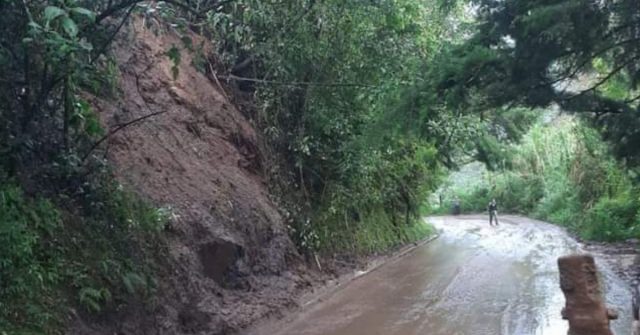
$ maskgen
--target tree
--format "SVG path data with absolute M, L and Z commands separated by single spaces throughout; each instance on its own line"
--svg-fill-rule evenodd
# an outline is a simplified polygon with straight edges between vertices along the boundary
M 439 154 L 432 149 L 444 136 L 425 139 L 403 131 L 398 118 L 412 113 L 411 106 L 402 103 L 404 98 L 419 79 L 415 77 L 436 53 L 447 27 L 446 16 L 435 6 L 435 1 L 395 0 L 370 1 L 312 0 L 275 3 L 253 0 L 239 0 L 230 5 L 230 9 L 211 18 L 211 32 L 218 35 L 217 41 L 231 69 L 230 79 L 237 83 L 238 89 L 257 95 L 259 104 L 256 114 L 257 122 L 263 130 L 273 157 L 278 157 L 276 171 L 286 171 L 284 184 L 288 194 L 295 194 L 291 202 L 307 211 L 295 226 L 297 239 L 300 245 L 309 245 L 305 236 L 313 236 L 313 228 L 328 247 L 361 247 L 357 238 L 377 227 L 392 228 L 372 238 L 376 242 L 402 230 L 417 220 L 419 204 L 425 200 L 425 189 L 432 188 L 437 180 Z
M 477 27 L 470 38 L 451 48 L 446 57 L 446 63 L 430 77 L 435 81 L 434 88 L 443 94 L 445 100 L 456 105 L 468 107 L 473 102 L 473 109 L 488 110 L 498 107 L 526 106 L 531 107 L 547 107 L 554 103 L 567 111 L 585 113 L 601 131 L 604 137 L 612 143 L 616 154 L 634 166 L 640 165 L 640 112 L 638 103 L 640 96 L 637 85 L 640 78 L 640 9 L 636 0 L 606 1 L 570 0 L 507 0 L 503 1 L 479 0 L 471 3 L 477 14 Z

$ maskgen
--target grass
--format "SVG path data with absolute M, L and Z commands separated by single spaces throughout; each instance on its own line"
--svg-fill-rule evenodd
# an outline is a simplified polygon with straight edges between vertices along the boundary
M 403 244 L 410 243 L 421 240 L 433 234 L 434 230 L 432 226 L 423 220 L 419 219 L 412 219 L 408 225 L 403 220 L 394 224 L 392 219 L 384 210 L 377 210 L 362 218 L 358 221 L 331 221 L 325 220 L 317 231 L 317 251 L 328 254 L 336 253 L 357 254 L 362 255 L 383 252 Z

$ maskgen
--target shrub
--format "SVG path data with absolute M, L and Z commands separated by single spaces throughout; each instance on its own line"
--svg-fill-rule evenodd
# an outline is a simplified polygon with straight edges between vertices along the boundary
M 502 212 L 521 213 L 564 226 L 586 239 L 613 241 L 638 236 L 637 230 L 640 225 L 637 200 L 638 188 L 623 166 L 614 160 L 607 147 L 595 131 L 574 118 L 561 118 L 550 124 L 537 124 L 523 138 L 521 144 L 512 145 L 513 159 L 509 169 L 485 172 L 482 179 L 460 184 L 450 192 L 460 197 L 463 212 L 483 212 L 490 198 L 495 197 Z M 459 174 L 454 174 L 449 178 L 459 178 Z
M 635 219 L 638 213 L 638 205 L 634 198 L 628 194 L 622 194 L 614 198 L 610 198 L 606 197 L 602 198 L 586 213 L 581 231 L 581 236 L 587 239 L 606 241 L 612 241 L 624 239 L 633 236 Z
M 79 305 L 83 312 L 96 313 L 119 308 L 136 298 L 144 299 L 153 289 L 155 262 L 162 254 L 162 245 L 158 234 L 167 218 L 165 212 L 153 208 L 111 182 L 99 185 L 81 200 L 66 199 L 64 206 L 48 199 L 27 197 L 15 183 L 5 182 L 0 189 L 0 292 L 0 329 L 22 334 L 35 333 L 55 334 L 61 331 L 65 314 L 72 305 Z
M 0 328 L 10 330 L 23 325 L 29 328 L 42 328 L 59 323 L 56 313 L 56 297 L 53 290 L 62 281 L 64 267 L 55 238 L 60 234 L 63 228 L 59 211 L 48 201 L 39 199 L 31 200 L 25 198 L 20 188 L 8 183 L 0 188 L 0 254 L 2 258 L 0 262 Z

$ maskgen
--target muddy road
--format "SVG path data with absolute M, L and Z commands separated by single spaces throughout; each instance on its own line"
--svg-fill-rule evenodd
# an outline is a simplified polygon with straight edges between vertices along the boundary
M 564 303 L 558 280 L 556 257 L 581 250 L 581 245 L 556 226 L 517 216 L 503 216 L 499 227 L 490 227 L 485 216 L 429 217 L 440 232 L 440 237 L 405 256 L 390 262 L 370 273 L 360 277 L 294 315 L 251 331 L 254 335 L 426 335 L 445 335 L 546 334 L 555 335 L 566 334 L 567 324 L 560 318 L 560 311 Z M 625 283 L 612 272 L 604 260 L 595 255 L 601 273 L 608 304 L 620 311 L 620 320 L 613 321 L 613 327 L 616 335 L 628 335 L 631 322 L 629 291 Z

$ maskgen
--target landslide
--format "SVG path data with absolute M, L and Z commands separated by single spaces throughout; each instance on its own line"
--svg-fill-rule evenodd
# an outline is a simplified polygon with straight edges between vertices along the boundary
M 294 298 L 314 280 L 314 275 L 309 273 L 287 234 L 284 222 L 275 203 L 271 200 L 261 168 L 261 156 L 257 145 L 258 135 L 251 123 L 233 104 L 210 71 L 206 74 L 194 67 L 197 54 L 186 47 L 185 38 L 166 26 L 154 32 L 137 19 L 116 40 L 112 48 L 118 65 L 119 95 L 114 99 L 89 97 L 105 128 L 115 129 L 141 118 L 113 134 L 104 144 L 106 155 L 119 181 L 156 205 L 170 209 L 172 218 L 167 228 L 166 236 L 168 257 L 161 267 L 156 296 L 148 305 L 131 307 L 99 320 L 76 321 L 71 334 L 227 334 L 294 304 Z M 190 45 L 203 45 L 206 53 L 207 44 L 202 38 L 189 33 Z M 179 50 L 180 62 L 176 63 L 167 53 L 172 48 Z

